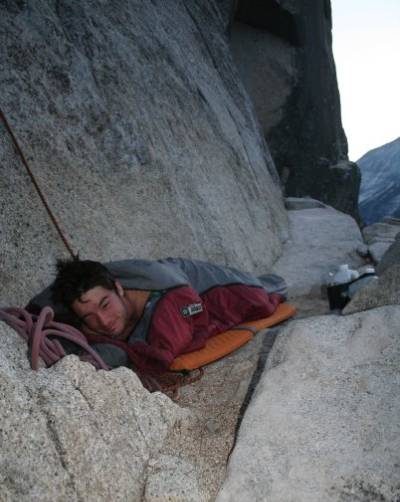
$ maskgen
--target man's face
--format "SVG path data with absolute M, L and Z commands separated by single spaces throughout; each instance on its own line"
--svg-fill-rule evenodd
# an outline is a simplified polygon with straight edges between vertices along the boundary
M 127 302 L 124 297 L 124 291 L 120 284 L 116 282 L 116 289 L 112 291 L 101 286 L 97 286 L 82 294 L 80 298 L 74 301 L 72 305 L 72 309 L 89 329 L 99 334 L 106 335 L 115 338 L 122 336 L 130 323 L 130 314 Z

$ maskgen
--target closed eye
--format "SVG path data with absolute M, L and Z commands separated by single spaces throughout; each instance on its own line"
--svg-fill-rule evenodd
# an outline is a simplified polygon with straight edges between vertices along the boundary
M 102 298 L 98 304 L 101 309 L 104 310 L 109 306 L 109 299 L 107 295 L 103 297 Z

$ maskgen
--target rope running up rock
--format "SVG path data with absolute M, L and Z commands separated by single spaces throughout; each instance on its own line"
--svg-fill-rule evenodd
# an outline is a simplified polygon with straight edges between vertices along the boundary
M 51 220 L 64 244 L 69 253 L 73 259 L 76 259 L 77 255 L 75 255 L 70 245 L 62 231 L 56 219 L 47 202 L 45 197 L 36 180 L 33 174 L 13 132 L 10 125 L 1 109 L 0 110 L 0 116 L 12 140 L 17 152 L 18 153 L 39 196 Z

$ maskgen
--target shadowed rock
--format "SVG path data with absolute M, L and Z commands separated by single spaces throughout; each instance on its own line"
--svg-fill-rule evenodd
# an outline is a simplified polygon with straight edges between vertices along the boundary
M 254 103 L 255 110 L 262 126 L 287 195 L 296 197 L 311 196 L 353 216 L 358 219 L 358 194 L 360 182 L 360 173 L 357 165 L 347 159 L 347 142 L 341 123 L 340 101 L 332 49 L 332 27 L 330 1 L 319 2 L 291 0 L 237 0 L 235 22 L 231 27 L 232 50 L 242 78 Z
M 326 208 L 327 205 L 318 200 L 307 197 L 306 198 L 287 197 L 285 200 L 285 206 L 287 210 L 298 210 L 318 208 Z
M 83 257 L 103 260 L 130 257 L 156 258 L 169 255 L 190 256 L 264 272 L 280 252 L 287 222 L 275 167 L 253 114 L 252 106 L 236 72 L 225 37 L 224 19 L 214 2 L 118 2 L 97 4 L 88 2 L 3 2 L 0 7 L 1 105 L 50 204 L 74 250 Z M 0 151 L 2 206 L 1 302 L 21 304 L 51 279 L 51 266 L 55 257 L 66 254 L 1 123 Z
M 356 292 L 351 300 L 342 311 L 343 314 L 349 314 L 367 310 L 387 305 L 400 305 L 400 263 L 389 267 L 379 276 L 377 280 L 372 281 L 364 287 Z
M 376 268 L 378 275 L 384 274 L 385 270 L 392 266 L 400 263 L 400 228 L 399 231 L 396 235 L 395 240 L 390 246 L 385 253 L 378 264 Z
M 396 305 L 400 304 L 400 236 L 398 232 L 395 240 L 386 251 L 376 269 L 378 275 L 378 279 L 370 283 L 365 287 L 356 292 L 354 296 L 347 306 L 343 309 L 343 315 L 366 310 L 386 305 Z
M 400 220 L 388 218 L 380 222 L 375 223 L 363 228 L 362 232 L 366 243 L 368 244 L 370 254 L 375 263 L 379 263 L 392 244 L 395 240 L 400 231 Z

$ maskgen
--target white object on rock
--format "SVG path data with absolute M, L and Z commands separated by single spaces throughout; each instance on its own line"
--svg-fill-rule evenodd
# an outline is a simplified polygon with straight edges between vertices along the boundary
M 358 270 L 350 269 L 348 264 L 343 264 L 339 266 L 337 273 L 330 273 L 329 275 L 331 278 L 328 284 L 335 285 L 344 284 L 351 281 L 359 278 L 360 276 Z
M 343 284 L 350 281 L 352 278 L 352 272 L 349 268 L 349 264 L 343 264 L 341 265 L 340 265 L 338 270 L 335 275 L 334 275 L 332 280 L 332 284 Z

